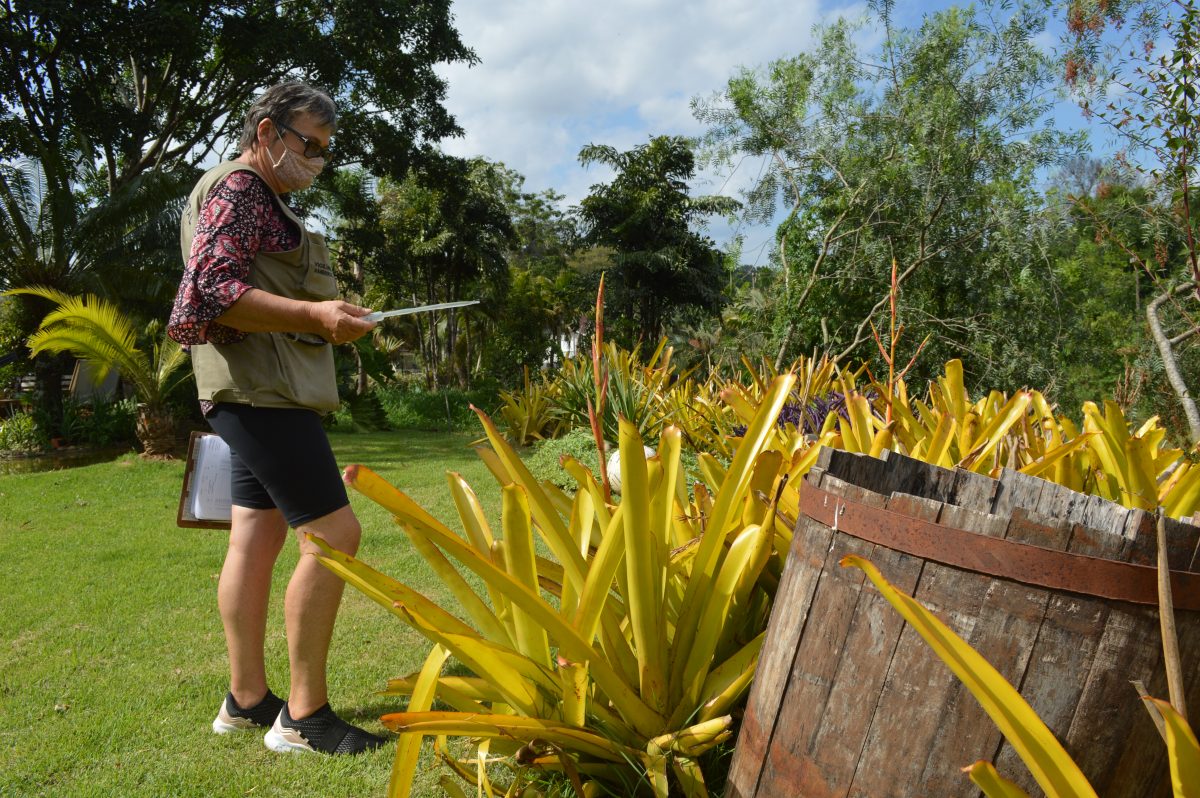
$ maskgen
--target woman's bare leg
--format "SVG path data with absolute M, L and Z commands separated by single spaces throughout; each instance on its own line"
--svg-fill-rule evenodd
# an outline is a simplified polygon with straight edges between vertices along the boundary
M 238 706 L 249 707 L 256 705 L 264 696 L 268 688 L 265 671 L 264 654 L 265 631 L 273 567 L 286 539 L 287 523 L 278 509 L 262 510 L 234 506 L 229 546 L 218 584 L 218 604 L 224 628 L 230 664 L 230 689 Z
M 361 528 L 350 506 L 346 505 L 338 510 L 301 526 L 296 532 L 300 536 L 301 558 L 288 585 L 285 603 L 285 614 L 291 672 L 291 684 L 288 699 L 288 711 L 292 718 L 301 719 L 321 708 L 328 700 L 326 675 L 327 657 L 333 629 L 345 582 L 310 555 L 319 550 L 303 537 L 308 532 L 325 540 L 331 546 L 350 555 L 356 554 L 361 535 Z

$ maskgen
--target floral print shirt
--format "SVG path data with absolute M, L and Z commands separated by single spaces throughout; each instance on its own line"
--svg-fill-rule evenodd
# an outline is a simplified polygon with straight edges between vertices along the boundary
M 248 290 L 252 264 L 258 251 L 278 252 L 294 249 L 300 245 L 300 232 L 279 207 L 274 193 L 257 174 L 239 169 L 229 174 L 210 191 L 198 218 L 191 249 L 168 323 L 168 332 L 173 339 L 186 346 L 210 342 L 226 344 L 242 341 L 247 334 L 214 322 Z

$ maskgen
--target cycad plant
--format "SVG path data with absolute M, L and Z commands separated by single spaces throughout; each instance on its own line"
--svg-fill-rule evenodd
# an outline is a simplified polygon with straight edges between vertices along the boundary
M 151 324 L 147 337 L 153 340 L 148 350 L 139 346 L 139 334 L 132 320 L 112 303 L 93 295 L 78 298 L 45 286 L 10 290 L 5 295 L 21 294 L 39 297 L 54 303 L 58 306 L 44 317 L 38 329 L 28 340 L 28 346 L 33 354 L 68 352 L 90 363 L 94 368 L 97 380 L 102 380 L 114 368 L 133 386 L 139 402 L 137 434 L 146 456 L 169 456 L 173 450 L 175 425 L 165 401 L 167 395 L 188 374 L 180 369 L 187 361 L 187 356 L 180 346 Z
M 321 543 L 323 563 L 434 643 L 423 671 L 390 683 L 391 694 L 410 696 L 407 711 L 383 717 L 384 724 L 402 733 L 390 795 L 406 796 L 421 736 L 458 735 L 480 741 L 474 765 L 447 758 L 453 770 L 472 782 L 472 794 L 516 794 L 532 771 L 559 771 L 583 794 L 707 796 L 699 757 L 731 737 L 731 715 L 750 683 L 764 636 L 774 580 L 760 579 L 783 532 L 773 505 L 780 474 L 779 454 L 764 448 L 795 379 L 789 375 L 773 381 L 726 467 L 710 465 L 711 490 L 698 484 L 690 496 L 678 463 L 682 437 L 674 426 L 663 430 L 655 457 L 645 458 L 642 439 L 632 422 L 620 421 L 623 493 L 614 505 L 585 466 L 568 458 L 562 465 L 578 482 L 573 498 L 533 477 L 487 416 L 480 413 L 491 447 L 480 453 L 502 487 L 501 530 L 491 530 L 473 490 L 456 473 L 447 476 L 465 534 L 461 535 L 363 466 L 347 468 L 347 483 L 386 508 L 460 602 L 463 621 L 410 588 Z M 480 762 L 499 758 L 517 769 L 506 785 L 494 785 Z M 441 676 L 441 666 L 450 654 L 471 672 L 471 676 Z M 478 594 L 453 565 L 470 570 L 484 586 Z M 554 555 L 554 562 L 535 553 L 535 532 Z M 435 697 L 454 711 L 430 711 Z

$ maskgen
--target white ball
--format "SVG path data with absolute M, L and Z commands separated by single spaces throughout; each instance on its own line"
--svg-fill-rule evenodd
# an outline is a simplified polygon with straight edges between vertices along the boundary
M 619 449 L 615 449 L 607 462 L 607 471 L 610 485 L 613 493 L 621 494 L 621 474 L 620 453 Z M 645 445 L 643 448 L 646 459 L 656 454 L 655 450 Z

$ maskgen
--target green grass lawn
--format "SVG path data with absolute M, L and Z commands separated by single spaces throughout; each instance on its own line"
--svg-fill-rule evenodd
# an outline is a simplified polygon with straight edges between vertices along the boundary
M 176 528 L 174 523 L 183 464 L 144 461 L 127 454 L 116 461 L 54 472 L 0 476 L 0 572 L 3 576 L 0 627 L 0 796 L 321 796 L 383 796 L 395 745 L 353 758 L 279 755 L 266 750 L 258 733 L 216 736 L 209 727 L 228 684 L 223 637 L 216 607 L 216 584 L 225 549 L 225 532 Z M 398 708 L 397 700 L 377 695 L 389 678 L 417 670 L 429 648 L 424 639 L 353 589 L 348 587 L 333 642 L 330 671 L 331 702 L 345 718 L 379 733 L 378 716 Z M 491 516 L 498 516 L 496 483 L 467 445 L 472 436 L 404 432 L 331 436 L 340 464 L 365 463 L 405 490 L 434 515 L 450 523 L 457 519 L 445 485 L 445 470 L 460 471 L 476 489 Z M 360 557 L 381 571 L 408 582 L 453 610 L 454 605 L 383 510 L 354 493 L 350 498 L 365 528 Z M 291 544 L 277 566 L 267 644 L 267 670 L 275 692 L 287 693 L 287 660 L 282 618 L 283 590 L 297 555 Z M 415 795 L 434 796 L 439 769 L 427 751 Z

